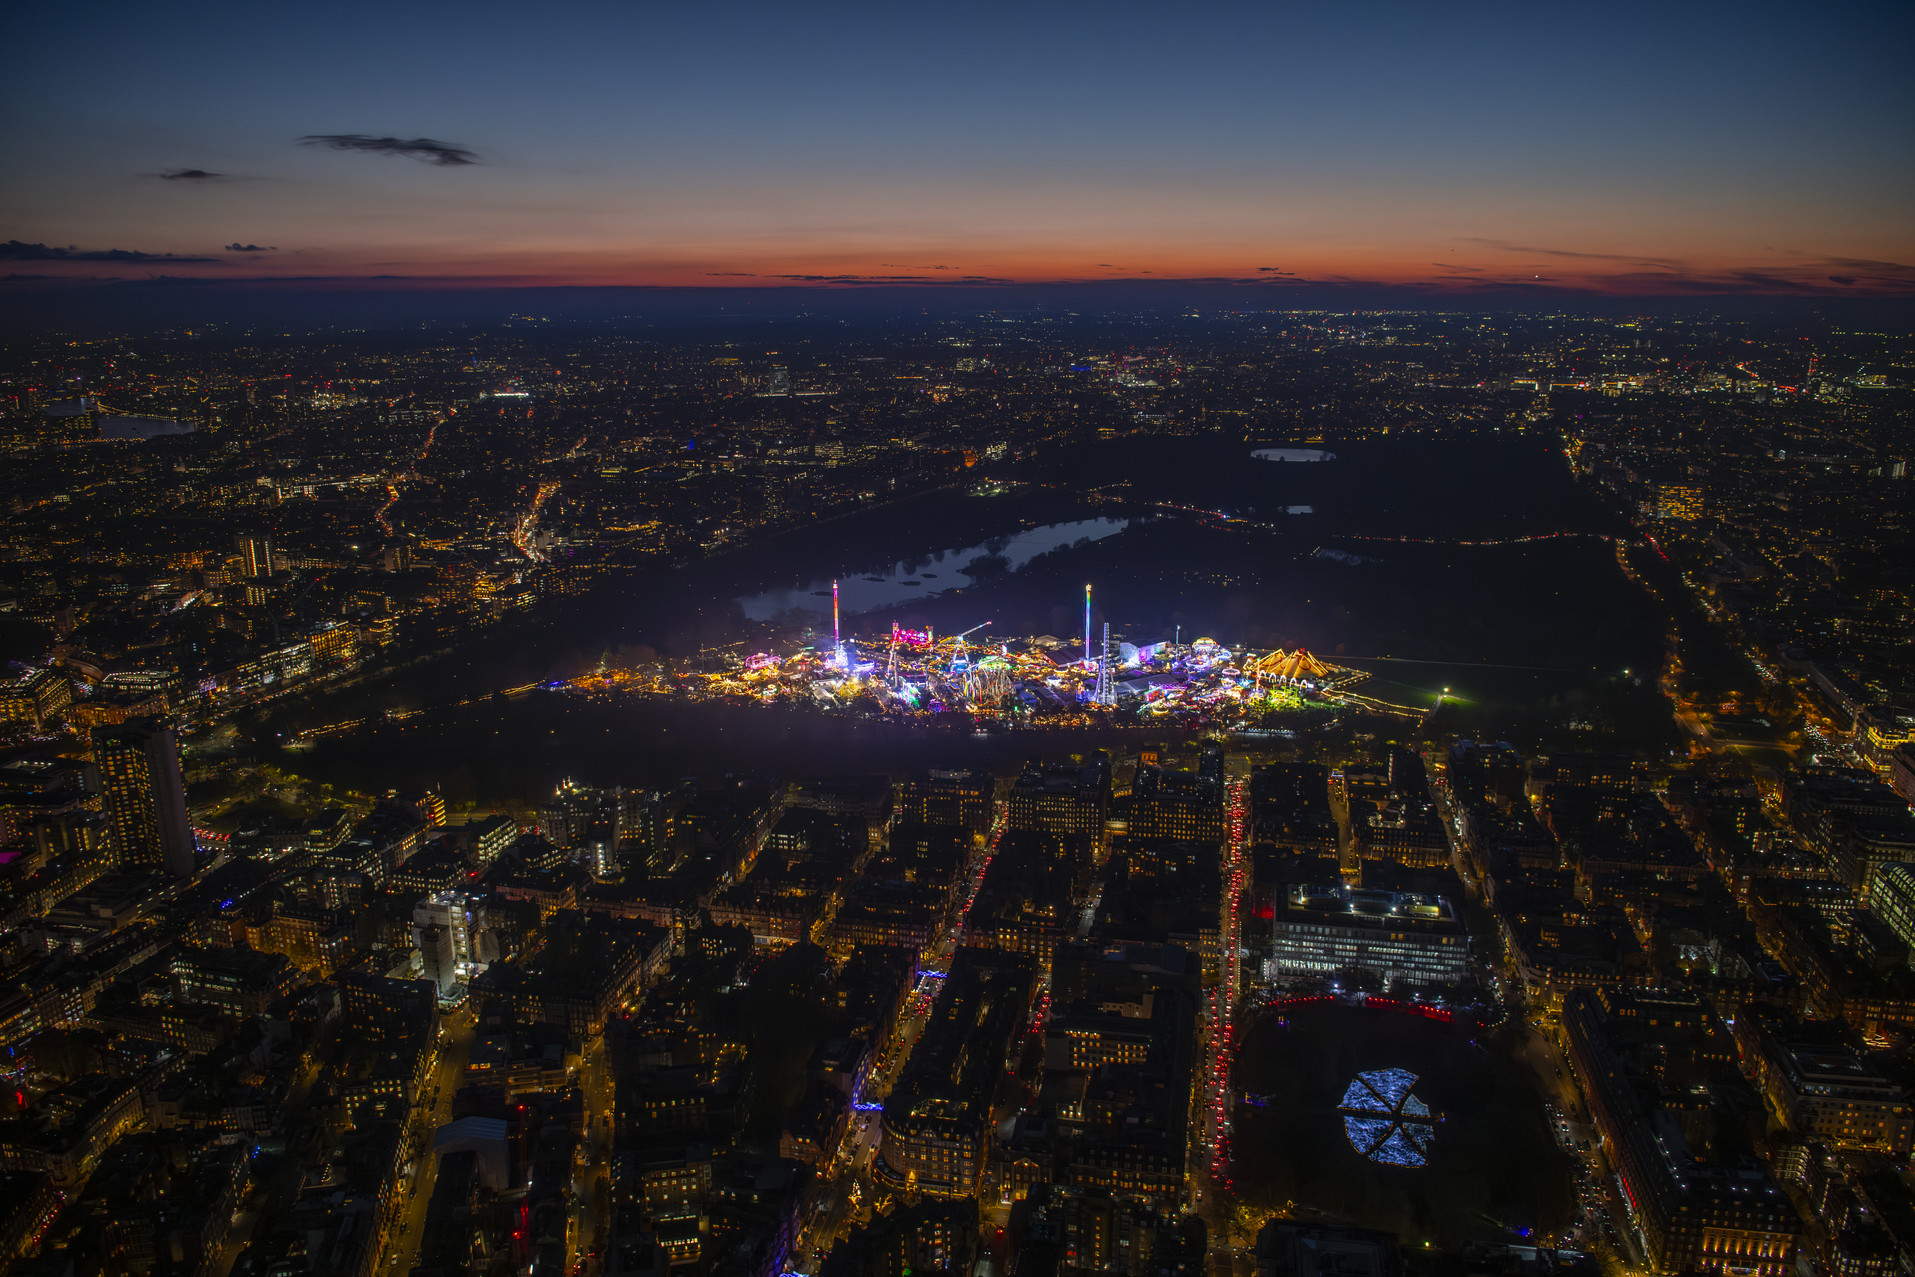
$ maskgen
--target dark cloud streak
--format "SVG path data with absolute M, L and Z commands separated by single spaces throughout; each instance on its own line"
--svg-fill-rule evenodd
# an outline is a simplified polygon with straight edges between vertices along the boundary
M 1513 244 L 1507 241 L 1478 237 L 1465 237 L 1465 242 L 1479 244 L 1512 253 L 1533 254 L 1571 259 L 1627 262 L 1662 267 L 1669 269 L 1678 269 L 1682 264 L 1674 259 L 1643 256 L 1556 249 Z
M 116 249 L 83 251 L 73 246 L 60 247 L 37 243 L 26 243 L 15 239 L 0 243 L 0 261 L 71 261 L 104 262 L 218 263 L 221 259 L 201 256 L 182 256 L 169 253 L 154 253 L 132 250 Z
M 321 134 L 303 136 L 296 140 L 298 145 L 333 150 L 405 157 L 441 167 L 473 165 L 479 163 L 476 154 L 467 148 L 427 138 L 403 139 L 391 136 L 380 137 L 364 134 Z
M 764 278 L 788 280 L 801 284 L 869 287 L 895 286 L 901 284 L 915 284 L 934 287 L 971 284 L 1005 285 L 1020 282 L 1012 279 L 980 275 L 966 275 L 955 277 L 898 276 L 884 275 L 874 276 L 843 274 L 833 275 L 783 274 L 768 276 Z

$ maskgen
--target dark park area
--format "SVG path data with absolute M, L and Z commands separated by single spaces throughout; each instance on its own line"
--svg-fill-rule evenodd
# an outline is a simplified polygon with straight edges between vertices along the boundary
M 1269 1007 L 1245 1028 L 1233 1078 L 1236 1108 L 1233 1173 L 1238 1197 L 1249 1207 L 1398 1233 L 1408 1244 L 1427 1242 L 1447 1248 L 1471 1241 L 1547 1234 L 1564 1224 L 1572 1207 L 1572 1166 L 1550 1136 L 1545 1109 L 1522 1064 L 1469 1026 L 1411 1013 L 1332 1003 Z M 1346 1095 L 1359 1074 L 1399 1069 L 1415 1075 L 1413 1095 L 1427 1107 L 1434 1126 L 1425 1166 L 1393 1165 L 1359 1153 L 1345 1124 Z

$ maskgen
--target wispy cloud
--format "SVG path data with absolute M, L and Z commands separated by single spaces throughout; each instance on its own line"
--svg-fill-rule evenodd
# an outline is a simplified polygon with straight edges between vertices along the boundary
M 464 166 L 478 163 L 476 153 L 464 147 L 427 138 L 403 139 L 391 136 L 380 137 L 364 134 L 319 134 L 303 136 L 296 141 L 298 145 L 335 150 L 412 158 L 436 166 Z
M 1431 263 L 1446 272 L 1430 282 L 1432 287 L 1449 291 L 1483 292 L 1506 291 L 1546 291 L 1559 294 L 1626 296 L 1726 296 L 1739 295 L 1808 296 L 1840 292 L 1905 295 L 1915 292 L 1915 268 L 1896 263 L 1824 257 L 1802 262 L 1730 265 L 1712 269 L 1679 269 L 1663 263 L 1648 264 L 1627 258 L 1625 264 L 1635 269 L 1605 269 L 1598 265 L 1576 273 L 1541 275 L 1526 271 L 1490 270 Z
M 1831 258 L 1816 269 L 1831 271 L 1824 278 L 1846 288 L 1859 283 L 1875 287 L 1883 287 L 1901 291 L 1915 288 L 1915 267 L 1906 264 L 1868 259 Z
M 264 247 L 253 244 L 243 244 L 236 241 L 225 246 L 225 251 L 230 252 L 252 253 L 277 251 L 276 246 L 268 246 Z
M 74 246 L 50 246 L 43 243 L 26 243 L 16 239 L 0 243 L 0 261 L 68 261 L 144 263 L 148 262 L 183 263 L 213 263 L 221 260 L 213 257 L 179 255 L 120 249 L 96 250 L 81 250 Z
M 165 181 L 195 183 L 225 180 L 227 175 L 196 168 L 184 168 L 160 172 L 156 176 Z
M 1463 237 L 1463 242 L 1477 244 L 1512 253 L 1582 260 L 1627 262 L 1678 269 L 1683 265 L 1679 260 L 1635 255 L 1580 251 L 1515 244 L 1505 240 L 1477 237 Z
M 939 277 L 916 275 L 796 274 L 780 274 L 765 277 L 801 283 L 858 286 L 879 286 L 905 284 L 949 285 L 964 284 L 1011 284 L 1019 282 L 1013 279 L 981 275 L 968 275 Z

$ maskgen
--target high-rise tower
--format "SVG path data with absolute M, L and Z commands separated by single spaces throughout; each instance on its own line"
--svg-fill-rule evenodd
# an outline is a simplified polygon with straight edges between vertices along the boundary
M 270 577 L 273 571 L 271 543 L 266 537 L 243 536 L 237 541 L 242 558 L 242 569 L 246 578 Z
M 96 728 L 93 734 L 95 762 L 99 774 L 110 842 L 120 868 L 158 869 L 183 877 L 193 873 L 196 843 L 189 821 L 176 737 L 165 719 L 157 716 L 130 720 L 123 724 Z

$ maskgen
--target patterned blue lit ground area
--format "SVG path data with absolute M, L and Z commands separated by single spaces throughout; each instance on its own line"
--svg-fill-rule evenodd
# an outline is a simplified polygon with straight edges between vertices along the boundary
M 1408 1244 L 1450 1247 L 1477 1240 L 1539 1241 L 1569 1221 L 1575 1170 L 1552 1137 L 1537 1077 L 1496 1038 L 1480 1039 L 1476 1027 L 1374 1008 L 1329 1003 L 1263 1009 L 1237 1032 L 1241 1045 L 1231 1080 L 1236 1097 L 1231 1173 L 1238 1196 L 1252 1209 L 1316 1214 L 1397 1233 Z
M 1428 1163 L 1430 1144 L 1435 1135 L 1434 1117 L 1428 1106 L 1411 1092 L 1417 1080 L 1415 1075 L 1401 1068 L 1377 1070 L 1361 1074 L 1351 1082 L 1341 1101 L 1345 1132 L 1353 1148 L 1372 1161 L 1406 1167 L 1422 1167 Z

